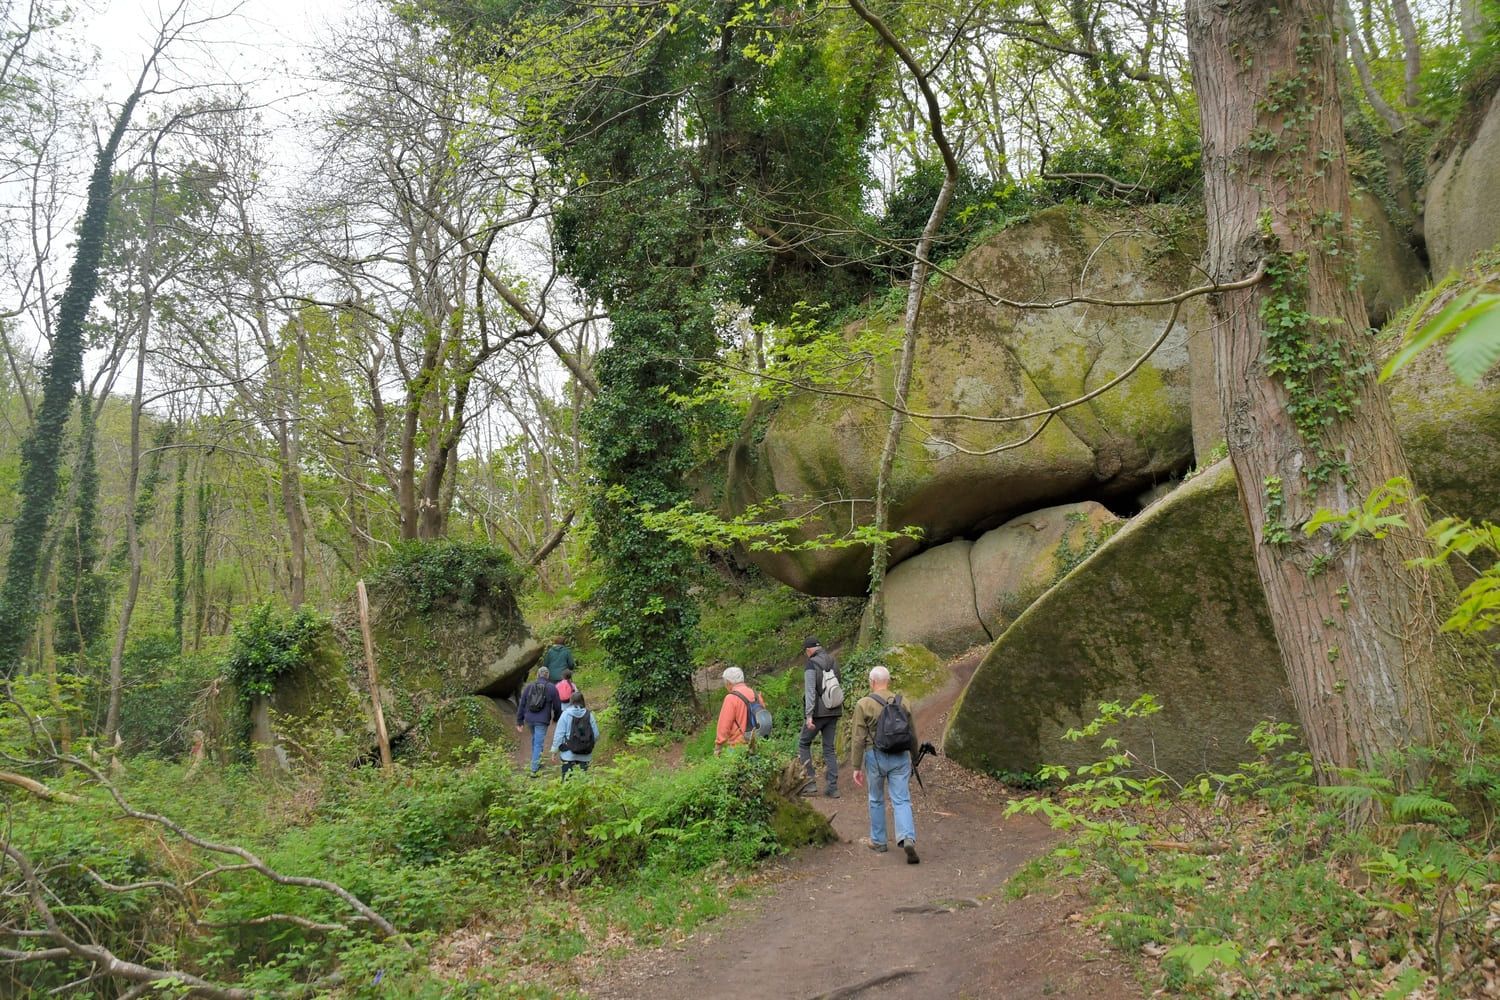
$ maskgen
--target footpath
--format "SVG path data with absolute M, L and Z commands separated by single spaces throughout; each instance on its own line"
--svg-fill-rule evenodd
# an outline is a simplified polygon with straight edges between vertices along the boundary
M 745 903 L 739 912 L 712 922 L 674 946 L 633 953 L 588 971 L 582 991 L 593 1000 L 692 1000 L 744 994 L 798 1000 L 1076 997 L 1139 1000 L 1144 994 L 1130 972 L 1077 917 L 1084 904 L 1070 889 L 1041 890 L 1018 902 L 1005 899 L 1005 883 L 1019 868 L 1055 843 L 1055 835 L 1036 818 L 1002 816 L 1010 795 L 1003 785 L 931 756 L 920 767 L 926 790 L 912 786 L 921 865 L 908 865 L 899 850 L 877 855 L 858 842 L 869 833 L 866 798 L 846 774 L 840 776 L 841 798 L 808 800 L 831 818 L 840 842 L 804 851 L 772 869 L 769 888 Z M 917 706 L 917 725 L 923 739 L 937 741 L 948 713 L 979 658 L 977 653 L 953 663 L 950 684 Z

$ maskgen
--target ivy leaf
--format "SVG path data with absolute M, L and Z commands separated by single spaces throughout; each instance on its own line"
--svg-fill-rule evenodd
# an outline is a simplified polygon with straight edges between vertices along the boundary
M 1485 296 L 1470 309 L 1465 311 L 1464 325 L 1458 329 L 1447 348 L 1447 360 L 1456 377 L 1466 385 L 1474 386 L 1484 374 L 1500 360 L 1500 295 Z

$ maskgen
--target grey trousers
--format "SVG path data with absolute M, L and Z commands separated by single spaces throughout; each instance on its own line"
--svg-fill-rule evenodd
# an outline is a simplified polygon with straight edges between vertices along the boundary
M 811 749 L 814 739 L 821 734 L 824 761 L 826 773 L 826 791 L 831 793 L 837 790 L 838 767 L 836 741 L 836 736 L 839 716 L 813 717 L 814 728 L 810 729 L 806 726 L 805 717 L 799 734 L 798 747 L 798 756 L 809 778 L 816 776 L 812 764 Z

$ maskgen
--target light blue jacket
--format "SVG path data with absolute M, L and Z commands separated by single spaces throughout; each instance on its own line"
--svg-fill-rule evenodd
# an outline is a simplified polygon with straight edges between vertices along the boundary
M 561 759 L 565 761 L 586 763 L 590 761 L 592 754 L 576 754 L 570 751 L 561 749 L 564 742 L 568 739 L 574 720 L 582 718 L 587 712 L 592 727 L 596 746 L 600 736 L 600 732 L 596 716 L 587 709 L 568 705 L 563 710 L 560 718 L 555 728 L 552 748 L 553 752 L 560 752 Z

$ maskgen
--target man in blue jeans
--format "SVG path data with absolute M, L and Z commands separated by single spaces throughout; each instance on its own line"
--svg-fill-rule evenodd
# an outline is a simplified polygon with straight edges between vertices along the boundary
M 890 691 L 890 673 L 885 666 L 876 666 L 869 673 L 871 693 L 856 703 L 852 718 L 851 764 L 855 786 L 868 788 L 870 835 L 866 843 L 874 852 L 885 853 L 888 849 L 885 797 L 888 790 L 898 844 L 904 850 L 908 864 L 920 863 L 915 846 L 916 837 L 909 787 L 918 740 L 912 713 L 900 696 Z
M 523 688 L 517 700 L 516 731 L 524 734 L 528 727 L 531 732 L 531 751 L 530 772 L 533 777 L 539 775 L 547 728 L 561 716 L 561 705 L 556 686 L 550 681 L 548 668 L 542 665 L 537 671 L 535 680 Z

